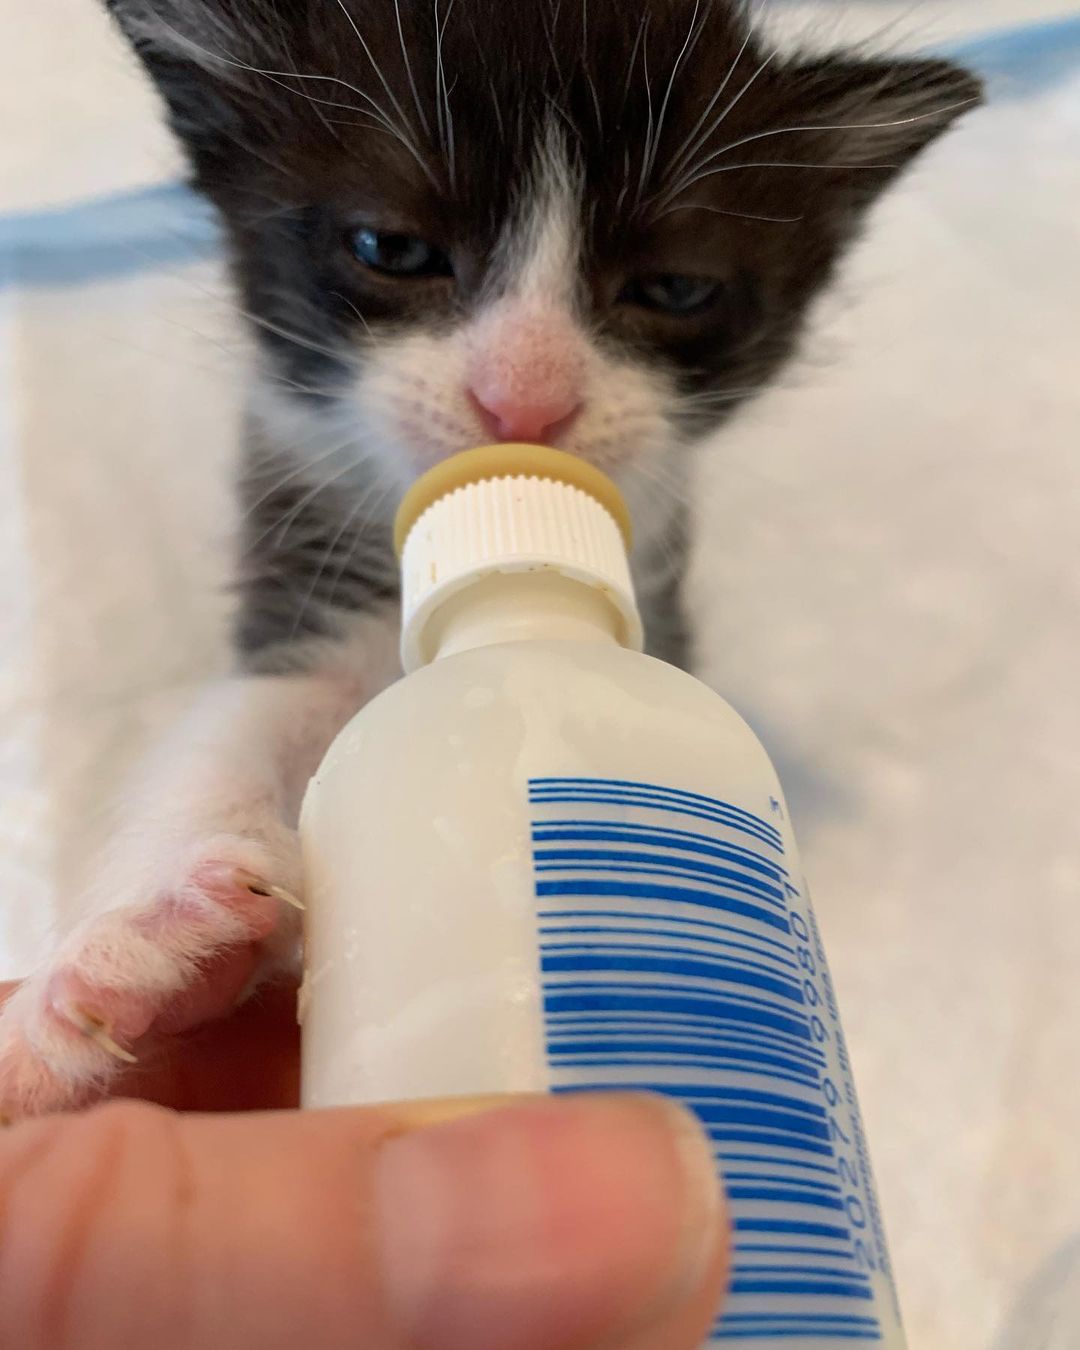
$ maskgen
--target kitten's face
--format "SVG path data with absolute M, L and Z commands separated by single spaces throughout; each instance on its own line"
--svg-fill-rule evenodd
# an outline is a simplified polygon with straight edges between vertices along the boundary
M 241 291 L 266 355 L 262 399 L 279 418 L 323 419 L 356 456 L 374 457 L 399 484 L 455 450 L 494 439 L 545 440 L 614 470 L 648 466 L 716 422 L 768 379 L 791 349 L 807 304 L 822 284 L 863 208 L 896 171 L 979 94 L 974 80 L 944 63 L 787 62 L 750 32 L 741 6 L 728 0 L 520 0 L 115 0 L 114 6 L 166 95 L 202 186 L 221 206 L 233 237 Z

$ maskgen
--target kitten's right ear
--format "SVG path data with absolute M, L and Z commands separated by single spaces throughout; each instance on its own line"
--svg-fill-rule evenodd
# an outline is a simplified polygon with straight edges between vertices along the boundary
M 250 11 L 246 21 L 236 0 L 104 0 L 107 7 L 165 100 L 172 128 L 189 151 L 196 173 L 201 176 L 213 163 L 250 138 L 259 96 L 258 71 L 267 65 Z

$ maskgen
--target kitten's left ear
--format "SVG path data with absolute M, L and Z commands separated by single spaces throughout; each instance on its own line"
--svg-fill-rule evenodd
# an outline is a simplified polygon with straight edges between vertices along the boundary
M 794 62 L 786 71 L 789 93 L 785 116 L 791 128 L 804 127 L 798 139 L 814 139 L 816 153 L 839 171 L 849 167 L 860 172 L 851 176 L 851 188 L 872 197 L 961 116 L 983 101 L 983 83 L 969 71 L 943 59 L 863 60 L 832 56 Z

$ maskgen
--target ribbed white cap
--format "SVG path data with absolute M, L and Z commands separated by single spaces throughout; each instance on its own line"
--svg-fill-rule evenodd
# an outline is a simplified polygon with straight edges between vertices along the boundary
M 402 663 L 407 673 L 432 659 L 424 636 L 433 615 L 446 600 L 478 580 L 493 574 L 551 569 L 604 593 L 620 619 L 619 641 L 627 647 L 639 651 L 644 643 L 622 531 L 609 510 L 590 494 L 565 482 L 528 475 L 493 477 L 457 487 L 431 504 L 409 530 L 402 553 Z

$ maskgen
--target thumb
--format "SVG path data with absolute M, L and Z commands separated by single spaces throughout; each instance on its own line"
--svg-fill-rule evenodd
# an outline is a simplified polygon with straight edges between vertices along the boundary
M 80 1115 L 28 1122 L 0 1134 L 0 1345 L 40 1350 L 62 1344 L 68 1349 L 252 1350 L 590 1350 L 692 1350 L 704 1340 L 719 1300 L 726 1268 L 726 1233 L 708 1141 L 693 1118 L 660 1098 L 607 1095 L 509 1098 L 316 1112 L 190 1117 L 135 1103 L 115 1103 Z

